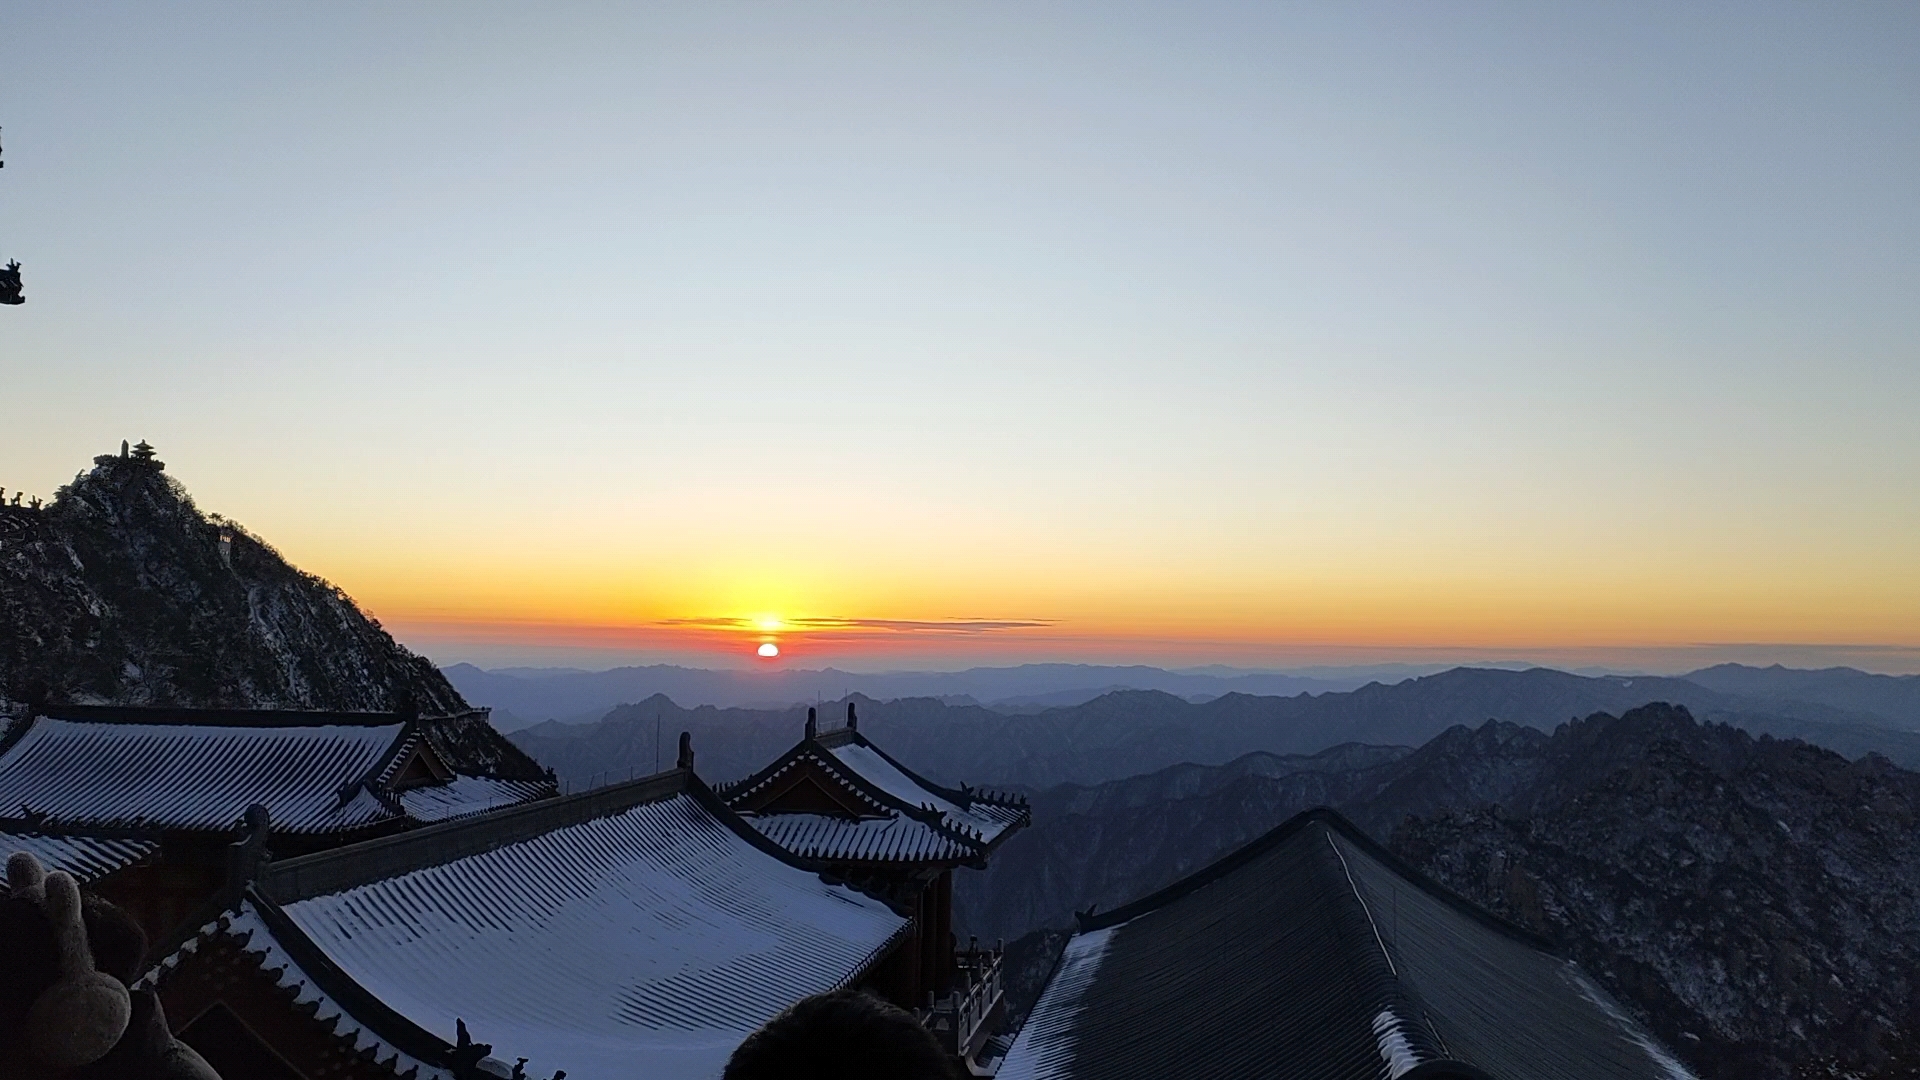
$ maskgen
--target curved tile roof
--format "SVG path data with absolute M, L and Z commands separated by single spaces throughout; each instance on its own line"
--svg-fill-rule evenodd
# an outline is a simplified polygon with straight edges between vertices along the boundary
M 95 880 L 115 871 L 142 861 L 158 850 L 158 843 L 150 840 L 121 839 L 6 832 L 0 832 L 0 860 L 18 851 L 30 852 L 47 870 L 62 869 L 83 881 Z
M 971 859 L 978 854 L 977 847 L 921 822 L 895 812 L 880 818 L 852 819 L 823 814 L 797 813 L 746 815 L 745 820 L 775 843 L 803 858 L 863 861 L 943 861 Z
M 458 1018 L 503 1061 L 527 1056 L 531 1075 L 563 1069 L 578 1080 L 633 1076 L 712 1077 L 744 1035 L 798 998 L 847 984 L 886 951 L 908 922 L 878 900 L 835 885 L 762 849 L 717 815 L 731 813 L 685 792 L 420 869 L 277 905 L 288 926 L 362 993 L 449 1044 Z
M 395 796 L 409 817 L 422 822 L 435 822 L 455 819 L 539 798 L 552 793 L 552 783 L 464 776 L 457 776 L 447 784 L 416 787 L 403 790 Z
M 978 834 L 981 842 L 991 844 L 1008 826 L 1026 820 L 1026 809 L 978 800 L 970 800 L 963 804 L 946 793 L 913 777 L 863 739 L 836 746 L 830 751 L 838 760 L 873 785 L 909 805 L 930 807 L 940 812 L 950 826 Z
M 769 766 L 726 789 L 728 804 L 742 810 L 751 825 L 789 850 L 808 858 L 857 861 L 978 862 L 1004 836 L 1028 822 L 1030 810 L 1022 803 L 946 789 L 919 778 L 880 751 L 851 728 L 845 728 L 804 740 Z M 861 818 L 773 808 L 763 805 L 766 792 L 777 790 L 777 781 L 794 770 L 811 766 L 864 809 Z
M 1392 1080 L 1422 1067 L 1505 1080 L 1690 1080 L 1690 1074 L 1569 962 L 1548 952 L 1541 943 L 1416 874 L 1331 810 L 1307 811 L 1193 876 L 1103 917 L 1085 917 L 997 1075 L 1004 1080 L 1175 1080 L 1256 1075 L 1281 1080 Z
M 20 814 L 64 826 L 225 830 L 237 826 L 250 803 L 266 804 L 277 830 L 293 832 L 321 832 L 355 828 L 394 816 L 393 811 L 363 790 L 343 801 L 340 790 L 364 778 L 394 745 L 405 725 L 244 727 L 73 721 L 40 717 L 0 759 L 0 815 Z
M 227 832 L 237 827 L 250 804 L 266 804 L 276 832 L 308 834 L 351 831 L 394 821 L 433 822 L 555 793 L 551 779 L 530 779 L 517 767 L 511 779 L 457 774 L 450 784 L 389 791 L 385 784 L 416 750 L 426 751 L 439 721 L 410 723 L 386 716 L 262 713 L 250 724 L 246 713 L 181 710 L 93 710 L 102 716 L 43 716 L 17 724 L 0 754 L 0 819 L 31 830 L 125 829 Z M 485 718 L 452 718 L 482 724 Z

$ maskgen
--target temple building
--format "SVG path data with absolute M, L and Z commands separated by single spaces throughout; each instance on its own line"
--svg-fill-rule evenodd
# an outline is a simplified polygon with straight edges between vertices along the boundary
M 229 844 L 249 830 L 248 814 L 265 814 L 263 841 L 277 857 L 294 857 L 557 794 L 553 776 L 494 730 L 483 711 L 431 719 L 395 714 L 204 710 L 91 706 L 50 706 L 9 722 L 0 737 L 0 851 L 31 850 L 49 867 L 68 869 L 134 915 L 154 940 L 164 939 L 207 904 L 228 877 Z
M 685 735 L 679 768 L 652 777 L 431 826 L 305 856 L 243 866 L 223 896 L 225 906 L 192 934 L 166 944 L 145 983 L 155 988 L 177 1033 L 226 1076 L 271 1080 L 411 1080 L 566 1076 L 571 1080 L 712 1078 L 744 1037 L 796 999 L 835 988 L 871 985 L 911 933 L 912 920 L 885 901 L 835 882 L 749 826 L 695 776 Z
M 908 941 L 873 984 L 894 1002 L 914 1009 L 956 1055 L 973 1064 L 1004 1017 L 999 948 L 959 947 L 952 929 L 953 872 L 960 867 L 984 868 L 991 852 L 1031 820 L 1024 798 L 935 784 L 896 761 L 860 733 L 855 705 L 848 703 L 845 726 L 822 732 L 812 708 L 800 742 L 756 774 L 720 789 L 727 804 L 765 837 L 834 878 L 887 898 L 913 916 Z
M 1689 1080 L 1691 1074 L 1572 962 L 1555 955 L 1549 943 L 1478 908 L 1408 867 L 1331 809 L 1305 812 L 1194 875 L 1118 910 L 1082 918 L 998 1073 L 999 1080 L 1179 1080 L 1236 1076 L 1307 1080 L 1340 1077 L 1386 1080 Z

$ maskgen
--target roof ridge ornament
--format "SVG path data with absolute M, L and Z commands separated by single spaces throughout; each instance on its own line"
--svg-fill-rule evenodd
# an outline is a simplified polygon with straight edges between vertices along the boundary
M 694 763 L 694 752 L 692 748 L 691 735 L 690 731 L 682 731 L 679 736 L 678 753 L 676 768 L 684 770 L 692 770 Z
M 238 897 L 259 874 L 260 869 L 270 858 L 268 847 L 272 825 L 270 810 L 262 803 L 249 804 L 242 819 L 243 833 L 239 839 L 228 845 L 226 853 L 226 886 L 231 896 Z
M 807 740 L 813 740 L 817 738 L 818 733 L 816 708 L 808 706 L 803 738 Z

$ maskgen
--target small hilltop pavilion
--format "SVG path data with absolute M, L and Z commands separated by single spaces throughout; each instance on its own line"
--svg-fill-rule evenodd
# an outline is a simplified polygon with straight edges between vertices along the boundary
M 1478 908 L 1407 866 L 1332 810 L 1309 810 L 1186 879 L 1113 912 L 1081 914 L 1079 926 L 997 1073 L 999 1080 L 1215 1080 L 1224 1076 L 1290 1080 L 1690 1080 L 1691 1074 L 1572 962 L 1554 954 L 1551 944 Z
M 747 778 L 719 789 L 726 804 L 769 840 L 835 878 L 887 899 L 912 915 L 908 941 L 873 983 L 893 1001 L 915 1010 L 956 1055 L 973 1064 L 1004 1017 L 999 948 L 959 947 L 952 930 L 953 871 L 961 867 L 984 868 L 990 855 L 1015 832 L 1031 823 L 1026 800 L 1014 796 L 938 785 L 902 765 L 861 734 L 855 705 L 849 702 L 844 726 L 822 732 L 814 709 L 809 709 L 802 739 L 774 762 Z
M 693 773 L 691 746 L 683 734 L 679 767 L 666 773 L 286 860 L 253 861 L 198 930 L 166 946 L 144 983 L 155 988 L 179 1035 L 227 1077 L 267 1080 L 501 1080 L 565 1076 L 570 1080 L 711 1080 L 743 1038 L 788 1005 L 815 992 L 870 984 L 910 934 L 911 920 L 885 901 L 830 880 L 744 822 Z
M 164 939 L 203 908 L 229 877 L 229 845 L 249 834 L 279 857 L 294 857 L 556 795 L 554 776 L 495 731 L 483 710 L 450 716 L 48 705 L 7 722 L 0 732 L 0 851 L 30 850 L 49 868 L 66 869 L 130 912 L 154 941 Z

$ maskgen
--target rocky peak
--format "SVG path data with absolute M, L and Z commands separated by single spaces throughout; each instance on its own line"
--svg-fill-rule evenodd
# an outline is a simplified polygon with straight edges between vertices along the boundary
M 1500 805 L 1440 814 L 1402 825 L 1392 841 L 1400 852 L 1464 894 L 1550 937 L 1627 1002 L 1704 1076 L 1906 1076 L 1920 1007 L 1920 777 L 1873 755 L 1854 761 L 1798 741 L 1754 737 L 1731 727 L 1696 723 L 1683 708 L 1654 705 L 1562 725 L 1549 740 L 1535 776 Z
M 0 532 L 0 703 L 27 704 L 40 700 L 109 704 L 457 713 L 468 706 L 432 664 L 396 643 L 339 589 L 286 563 L 272 547 L 232 521 L 201 513 L 186 490 L 145 442 L 103 457 L 36 511 L 8 507 L 8 527 Z

